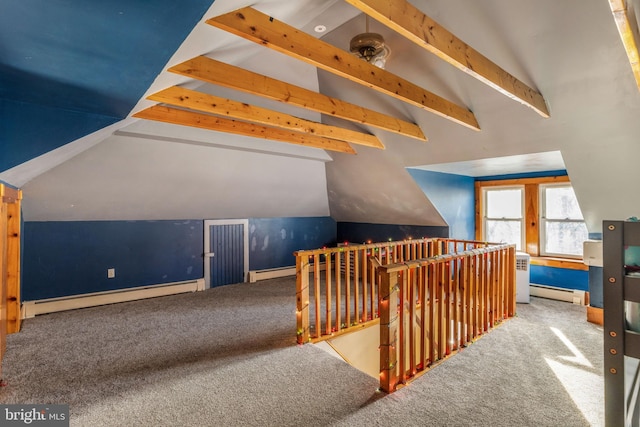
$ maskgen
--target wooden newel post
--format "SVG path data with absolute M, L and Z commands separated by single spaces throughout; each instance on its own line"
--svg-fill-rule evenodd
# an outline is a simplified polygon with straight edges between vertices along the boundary
M 380 313 L 380 389 L 388 393 L 395 391 L 397 380 L 397 348 L 398 308 L 398 274 L 396 271 L 388 272 L 386 267 L 379 267 L 380 275 L 380 286 L 379 290 L 380 300 L 379 315 Z
M 514 245 L 511 245 L 508 250 L 508 277 L 507 281 L 508 285 L 507 298 L 508 306 L 507 308 L 508 316 L 511 317 L 515 316 L 516 312 L 516 249 Z
M 297 340 L 298 344 L 302 344 L 306 343 L 310 340 L 309 325 L 309 263 L 308 256 L 300 255 L 296 254 L 296 300 L 297 308 L 296 312 L 297 322 Z
M 19 332 L 21 327 L 20 306 L 20 256 L 21 250 L 20 245 L 21 235 L 21 206 L 22 192 L 18 190 L 14 202 L 7 205 L 7 245 L 6 249 L 7 263 L 7 292 L 6 296 L 7 310 L 7 334 Z

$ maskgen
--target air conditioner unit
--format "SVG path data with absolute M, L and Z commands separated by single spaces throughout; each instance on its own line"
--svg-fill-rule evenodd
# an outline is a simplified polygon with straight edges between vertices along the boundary
M 518 252 L 516 254 L 516 303 L 530 303 L 530 255 L 526 253 Z

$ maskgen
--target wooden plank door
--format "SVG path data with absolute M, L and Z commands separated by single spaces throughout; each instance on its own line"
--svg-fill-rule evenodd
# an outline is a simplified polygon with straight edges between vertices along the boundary
M 205 280 L 207 288 L 215 287 L 230 284 L 245 282 L 248 274 L 248 220 L 206 220 L 205 225 L 205 251 L 204 255 L 205 263 Z

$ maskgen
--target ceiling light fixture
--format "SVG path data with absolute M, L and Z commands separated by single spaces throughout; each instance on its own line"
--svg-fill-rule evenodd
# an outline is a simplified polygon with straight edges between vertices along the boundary
M 386 45 L 383 36 L 377 33 L 369 33 L 369 19 L 368 15 L 365 15 L 365 33 L 358 34 L 351 39 L 350 44 L 350 51 L 357 56 L 378 67 L 384 69 L 388 58 L 390 54 L 390 48 Z

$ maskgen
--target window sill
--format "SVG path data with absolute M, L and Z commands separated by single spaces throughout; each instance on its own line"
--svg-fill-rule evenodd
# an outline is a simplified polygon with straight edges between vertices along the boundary
M 558 257 L 535 257 L 531 256 L 530 261 L 531 265 L 535 265 L 569 269 L 587 271 L 589 270 L 589 266 L 585 265 L 582 259 L 556 258 Z

